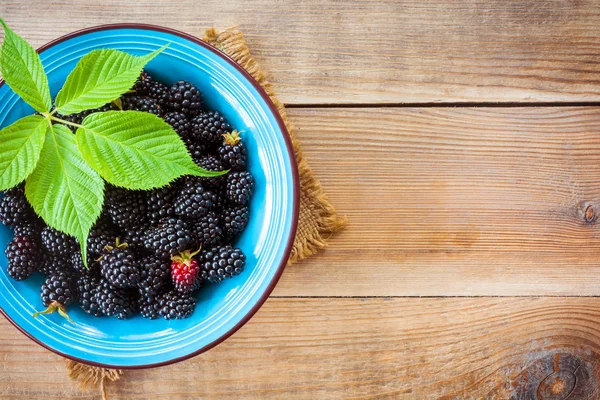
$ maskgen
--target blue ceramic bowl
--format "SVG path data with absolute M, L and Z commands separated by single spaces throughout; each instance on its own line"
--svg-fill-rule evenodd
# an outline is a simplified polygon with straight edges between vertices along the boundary
M 68 312 L 76 323 L 71 324 L 56 314 L 32 319 L 32 313 L 43 308 L 39 293 L 43 275 L 37 273 L 25 282 L 15 282 L 6 273 L 7 262 L 2 250 L 0 257 L 0 307 L 4 315 L 19 329 L 33 340 L 62 356 L 93 365 L 123 368 L 138 368 L 163 365 L 189 358 L 213 347 L 231 335 L 251 318 L 272 291 L 286 264 L 297 226 L 299 195 L 297 169 L 289 136 L 274 106 L 255 80 L 227 56 L 189 35 L 160 27 L 141 25 L 111 25 L 88 29 L 70 34 L 44 46 L 39 51 L 54 97 L 80 58 L 92 50 L 100 48 L 114 48 L 138 55 L 149 53 L 170 42 L 169 47 L 146 67 L 152 75 L 169 84 L 180 79 L 189 80 L 200 89 L 209 108 L 221 111 L 234 128 L 245 131 L 243 137 L 248 149 L 248 167 L 256 180 L 256 189 L 250 204 L 250 222 L 236 244 L 247 256 L 247 266 L 242 274 L 220 284 L 207 286 L 197 294 L 197 308 L 190 318 L 176 321 L 148 320 L 138 316 L 126 321 L 103 317 L 94 318 L 73 305 Z M 34 112 L 6 84 L 0 87 L 0 128 Z M 0 246 L 3 250 L 13 235 L 8 228 L 0 226 Z

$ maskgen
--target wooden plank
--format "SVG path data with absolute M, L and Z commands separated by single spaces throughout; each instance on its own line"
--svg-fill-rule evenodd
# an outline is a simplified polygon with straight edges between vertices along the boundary
M 246 326 L 230 339 L 204 355 L 169 367 L 127 372 L 122 382 L 108 388 L 112 399 L 194 399 L 199 398 L 242 399 L 376 399 L 534 399 L 533 395 L 554 390 L 563 395 L 571 391 L 576 399 L 597 398 L 600 348 L 600 298 L 482 298 L 398 299 L 271 299 Z M 81 393 L 65 376 L 60 358 L 33 344 L 2 318 L 0 324 L 0 399 L 50 399 L 95 398 L 92 393 Z
M 271 74 L 284 102 L 297 104 L 304 103 L 495 102 L 599 101 L 600 95 L 598 55 L 600 51 L 600 10 L 594 0 L 573 1 L 551 0 L 538 1 L 504 0 L 361 1 L 349 0 L 330 2 L 308 0 L 290 2 L 271 0 L 183 0 L 175 3 L 164 0 L 140 0 L 123 5 L 121 0 L 33 1 L 3 0 L 0 4 L 0 13 L 13 28 L 37 46 L 66 33 L 86 27 L 107 23 L 136 22 L 159 24 L 201 36 L 205 28 L 215 25 L 222 28 L 237 24 L 244 31 L 255 55 Z
M 347 229 L 331 239 L 329 248 L 319 256 L 288 269 L 274 292 L 281 296 L 453 296 L 468 295 L 600 295 L 600 231 L 596 215 L 600 214 L 600 108 L 504 108 L 294 109 L 291 116 L 296 125 L 308 159 L 336 207 L 349 218 Z

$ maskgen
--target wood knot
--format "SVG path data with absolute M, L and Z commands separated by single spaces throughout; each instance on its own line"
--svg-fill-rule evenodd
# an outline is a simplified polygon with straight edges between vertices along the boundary
M 577 208 L 578 214 L 583 221 L 587 224 L 593 224 L 597 221 L 598 215 L 596 209 L 600 209 L 600 203 L 596 203 L 592 201 L 584 201 L 579 203 Z
M 586 222 L 591 223 L 595 222 L 595 221 L 597 217 L 595 210 L 593 206 L 590 205 L 586 207 L 585 214 L 584 214 Z
M 514 391 L 504 397 L 514 400 L 530 399 L 541 400 L 571 400 L 589 398 L 598 387 L 595 376 L 599 365 L 595 355 L 582 357 L 571 353 L 557 352 L 536 359 L 524 370 L 518 372 L 517 378 L 512 381 L 510 386 Z
M 547 376 L 540 384 L 538 388 L 538 398 L 541 400 L 564 400 L 570 395 L 574 388 L 576 383 L 576 376 L 570 371 L 558 371 L 560 372 L 555 372 Z

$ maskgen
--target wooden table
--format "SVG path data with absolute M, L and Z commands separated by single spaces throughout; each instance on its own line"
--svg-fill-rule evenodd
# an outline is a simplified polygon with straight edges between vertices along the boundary
M 0 16 L 35 46 L 74 30 L 103 23 L 136 22 L 160 24 L 200 36 L 206 27 L 238 24 L 287 105 L 310 163 L 339 211 L 350 219 L 346 231 L 331 238 L 329 248 L 316 257 L 287 269 L 271 298 L 245 327 L 224 343 L 202 356 L 165 368 L 128 372 L 119 384 L 108 387 L 113 399 L 192 399 L 201 398 L 299 399 L 378 398 L 403 399 L 562 399 L 600 398 L 600 249 L 600 9 L 596 1 L 448 0 L 402 1 L 287 1 L 182 0 L 175 7 L 165 0 L 78 0 L 1 0 Z M 98 394 L 77 390 L 65 375 L 63 359 L 34 344 L 3 319 L 0 323 L 0 399 L 96 399 Z

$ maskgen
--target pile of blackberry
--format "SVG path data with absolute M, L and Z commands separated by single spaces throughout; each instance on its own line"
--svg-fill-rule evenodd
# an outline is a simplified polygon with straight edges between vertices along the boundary
M 123 109 L 150 112 L 162 118 L 182 137 L 195 163 L 210 171 L 230 170 L 229 174 L 213 178 L 185 176 L 166 187 L 150 191 L 131 191 L 107 185 L 103 213 L 91 231 L 87 244 L 89 269 L 85 269 L 77 240 L 45 225 L 35 214 L 25 198 L 22 185 L 8 190 L 0 200 L 0 222 L 14 229 L 14 237 L 7 247 L 8 273 L 14 280 L 24 280 L 36 272 L 44 274 L 46 278 L 41 288 L 41 299 L 44 306 L 61 312 L 76 304 L 88 314 L 126 319 L 138 314 L 146 318 L 182 319 L 191 316 L 196 306 L 195 293 L 207 285 L 216 284 L 241 273 L 245 265 L 246 256 L 232 244 L 245 228 L 249 213 L 248 204 L 254 188 L 253 176 L 246 170 L 247 151 L 239 133 L 233 129 L 218 111 L 207 110 L 203 105 L 200 91 L 190 82 L 178 81 L 169 88 L 143 71 L 129 94 L 123 96 L 120 103 Z M 81 122 L 90 112 L 68 116 L 70 121 Z M 103 106 L 101 110 L 116 109 L 115 104 Z

